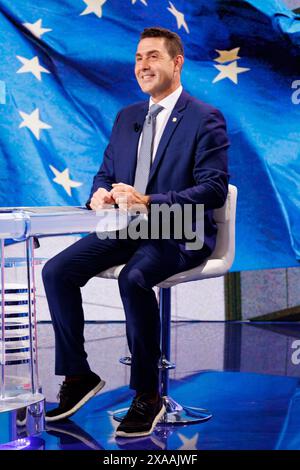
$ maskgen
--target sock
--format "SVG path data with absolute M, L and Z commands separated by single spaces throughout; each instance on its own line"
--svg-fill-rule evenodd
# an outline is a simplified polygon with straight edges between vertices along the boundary
M 137 391 L 136 394 L 136 398 L 142 398 L 151 403 L 154 403 L 158 401 L 160 397 L 160 395 L 158 391 L 154 391 L 150 392 L 145 391 L 143 392 Z
M 65 378 L 65 382 L 69 383 L 78 382 L 86 379 L 87 376 L 91 374 L 91 372 L 87 372 L 86 374 L 70 375 L 66 376 Z

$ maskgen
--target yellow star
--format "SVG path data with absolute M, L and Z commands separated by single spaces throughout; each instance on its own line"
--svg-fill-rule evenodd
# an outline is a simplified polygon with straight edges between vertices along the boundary
M 42 27 L 42 19 L 38 19 L 35 23 L 23 23 L 23 27 L 24 25 L 32 34 L 38 38 L 42 38 L 41 37 L 44 33 L 52 31 L 52 29 Z
M 61 172 L 51 165 L 49 165 L 50 169 L 51 169 L 55 176 L 55 178 L 53 178 L 53 181 L 62 186 L 70 197 L 71 195 L 71 188 L 75 188 L 80 186 L 83 184 L 82 183 L 71 180 L 69 174 L 69 169 L 67 168 Z
M 24 73 L 31 72 L 40 82 L 41 80 L 41 73 L 50 73 L 47 69 L 40 65 L 39 62 L 38 56 L 33 57 L 32 59 L 28 59 L 24 57 L 20 56 L 16 56 L 20 62 L 24 65 L 15 73 Z
M 216 58 L 213 60 L 220 63 L 224 63 L 234 61 L 239 59 L 240 58 L 238 55 L 240 48 L 240 47 L 227 51 L 228 50 L 216 50 L 216 51 L 219 55 L 220 56 Z
M 226 78 L 230 79 L 230 80 L 236 84 L 238 83 L 238 74 L 246 72 L 250 70 L 249 68 L 238 67 L 237 65 L 237 61 L 235 61 L 227 65 L 214 65 L 214 67 L 218 69 L 220 73 L 216 76 L 212 83 L 215 83 Z
M 197 443 L 199 435 L 199 433 L 196 433 L 192 438 L 188 438 L 183 435 L 179 433 L 178 432 L 178 436 L 181 440 L 183 444 L 181 444 L 183 445 L 176 450 L 196 450 L 197 448 Z
M 30 114 L 28 114 L 22 111 L 19 111 L 20 116 L 23 118 L 23 122 L 19 125 L 19 128 L 26 127 L 30 129 L 30 130 L 39 141 L 40 137 L 40 130 L 43 129 L 49 129 L 52 127 L 39 119 L 39 109 L 37 108 Z
M 182 25 L 188 34 L 189 33 L 189 29 L 186 22 L 184 18 L 184 14 L 183 13 L 178 11 L 173 4 L 169 1 L 171 8 L 167 8 L 167 10 L 171 12 L 175 17 L 177 21 L 177 25 L 178 29 L 180 29 Z
M 102 7 L 107 0 L 83 0 L 86 5 L 87 5 L 86 9 L 82 12 L 81 12 L 79 16 L 83 15 L 87 15 L 93 13 L 99 18 L 103 17 L 102 16 Z

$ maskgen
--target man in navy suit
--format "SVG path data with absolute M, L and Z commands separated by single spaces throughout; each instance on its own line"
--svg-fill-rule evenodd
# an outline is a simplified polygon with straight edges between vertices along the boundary
M 96 234 L 91 234 L 69 247 L 49 261 L 44 267 L 43 278 L 54 328 L 56 343 L 56 374 L 66 376 L 60 391 L 60 402 L 57 408 L 46 413 L 46 421 L 53 421 L 65 418 L 72 414 L 103 387 L 104 381 L 90 369 L 84 347 L 84 317 L 80 289 L 89 279 L 112 266 L 126 264 L 120 274 L 118 281 L 126 318 L 126 334 L 132 358 L 130 386 L 137 393 L 128 412 L 116 431 L 117 436 L 136 437 L 150 434 L 165 411 L 159 391 L 158 375 L 158 363 L 160 356 L 160 322 L 158 306 L 153 287 L 174 274 L 195 267 L 211 254 L 215 245 L 217 229 L 213 219 L 213 209 L 220 207 L 225 203 L 228 188 L 227 157 L 228 142 L 225 122 L 221 113 L 211 106 L 197 100 L 182 90 L 180 78 L 184 57 L 182 42 L 177 34 L 162 28 L 147 28 L 142 32 L 136 53 L 135 74 L 142 91 L 150 95 L 150 100 L 132 105 L 120 111 L 117 115 L 101 166 L 94 179 L 87 207 L 97 210 L 108 204 L 126 205 L 127 209 L 139 205 L 151 214 L 155 206 L 164 204 L 195 207 L 204 204 L 204 242 L 202 248 L 195 250 L 187 247 L 185 239 L 133 239 L 121 237 L 114 239 L 99 239 Z M 145 172 L 149 156 L 149 170 Z M 144 185 L 145 191 L 138 190 Z M 151 130 L 146 126 L 151 122 Z

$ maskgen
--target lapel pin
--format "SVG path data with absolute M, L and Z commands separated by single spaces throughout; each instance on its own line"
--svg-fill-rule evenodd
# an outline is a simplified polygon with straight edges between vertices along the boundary
M 177 118 L 175 117 L 173 117 L 172 122 L 176 122 L 177 120 Z

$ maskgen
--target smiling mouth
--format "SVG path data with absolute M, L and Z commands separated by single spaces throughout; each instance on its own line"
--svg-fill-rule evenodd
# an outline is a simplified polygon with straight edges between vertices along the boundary
M 141 78 L 143 81 L 149 81 L 155 77 L 155 76 L 154 74 L 151 74 L 147 75 L 142 75 Z

